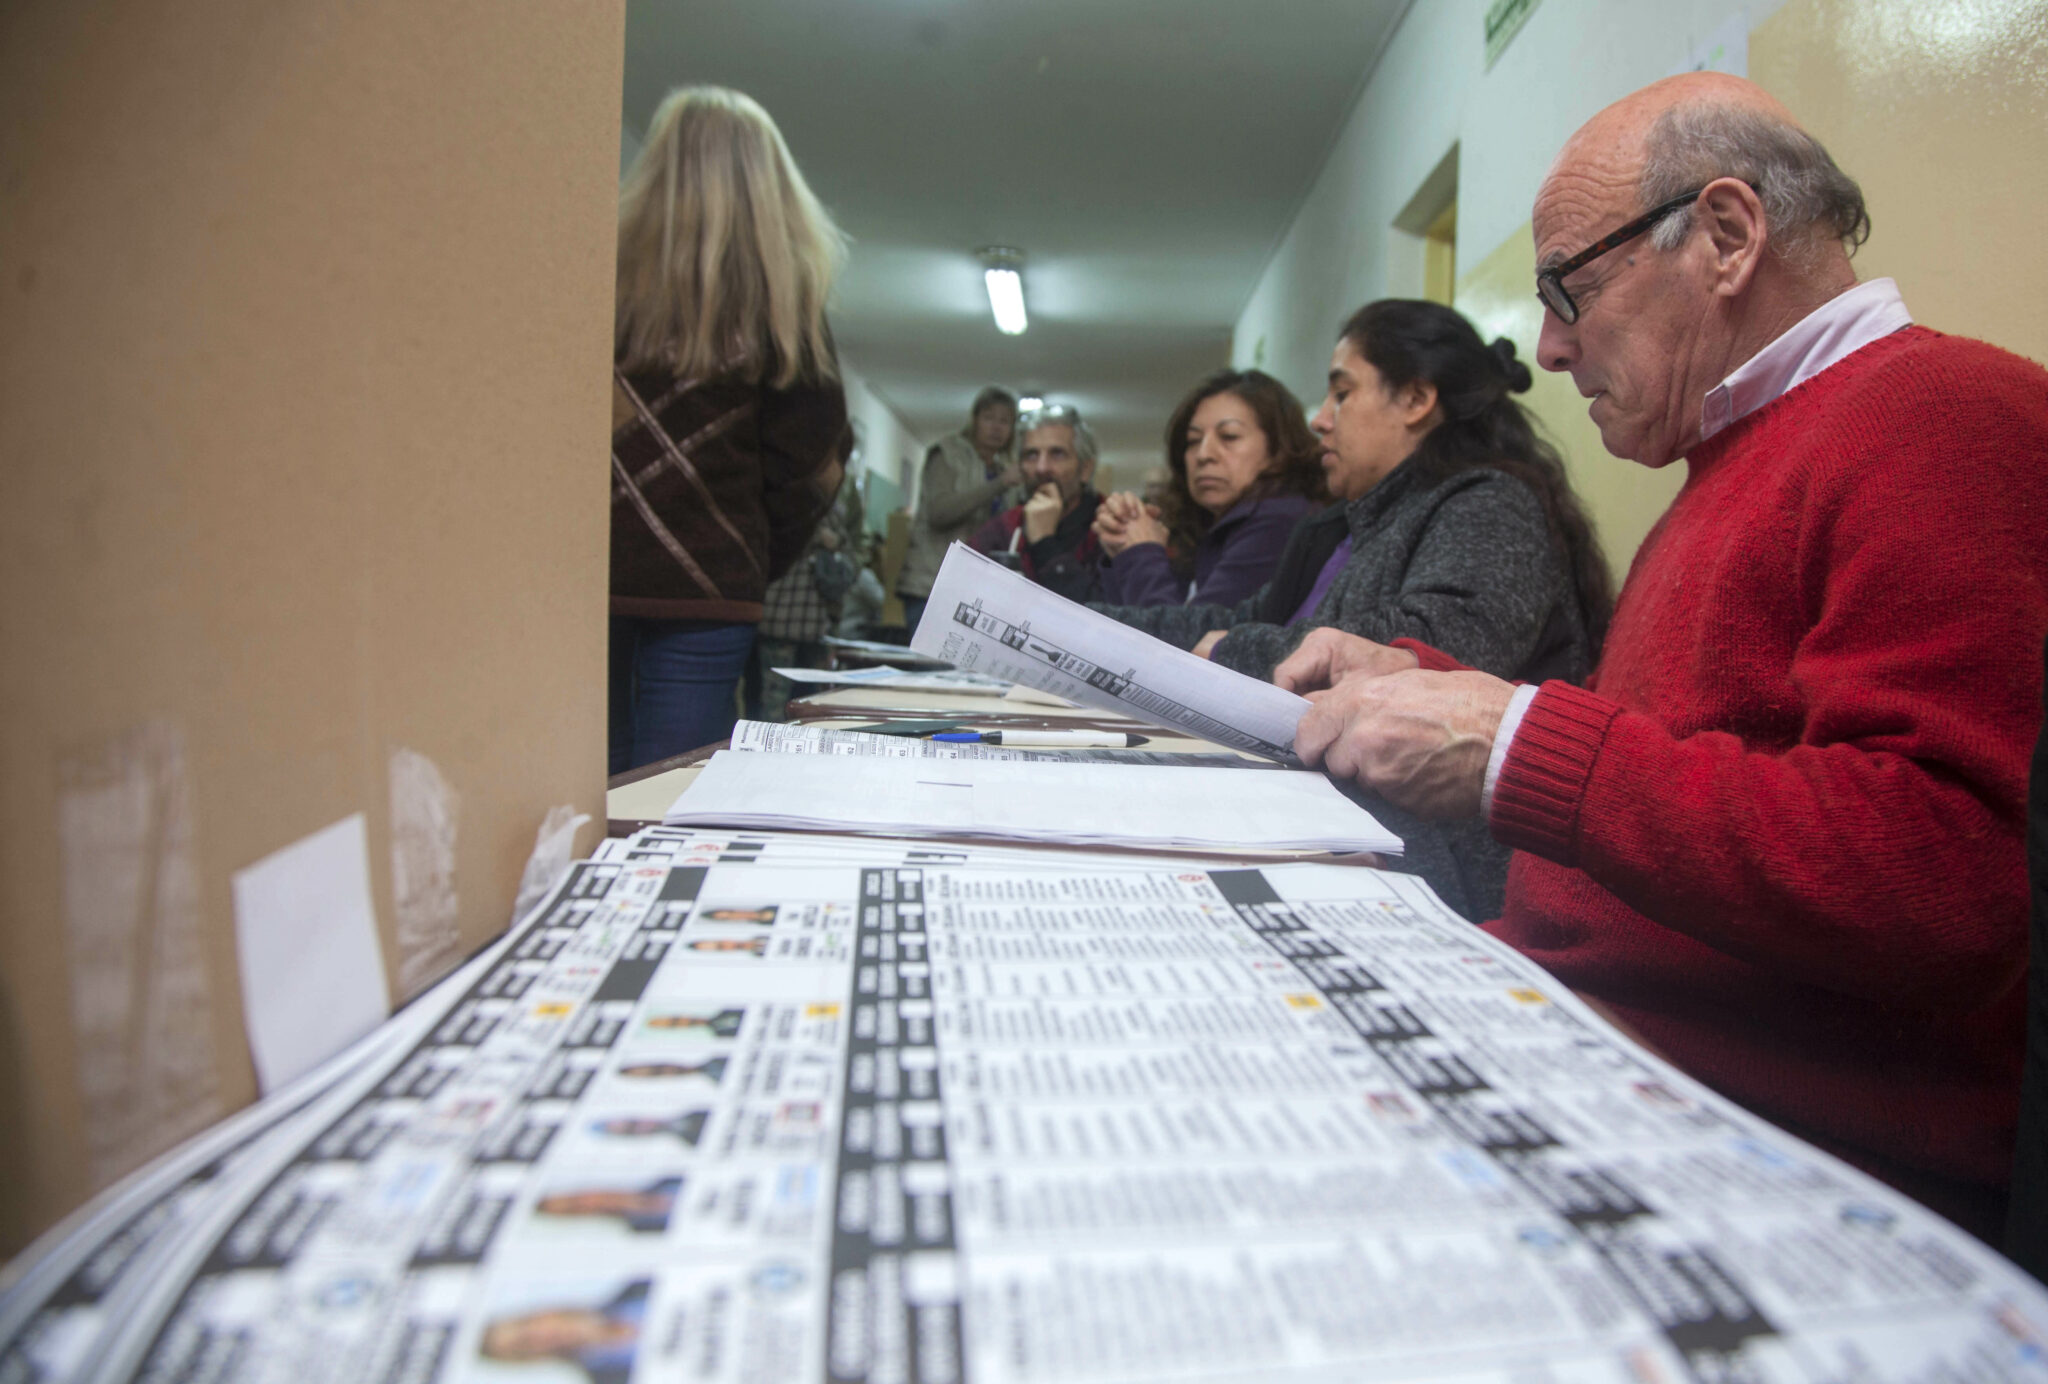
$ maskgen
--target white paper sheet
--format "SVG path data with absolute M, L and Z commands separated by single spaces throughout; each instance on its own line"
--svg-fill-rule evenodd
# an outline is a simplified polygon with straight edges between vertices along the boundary
M 871 685 L 892 688 L 984 694 L 1001 697 L 1014 685 L 1004 680 L 973 674 L 950 671 L 911 671 L 885 665 L 861 669 L 839 670 L 776 667 L 770 670 L 794 683 L 830 685 Z
M 246 1030 L 261 1091 L 267 1093 L 292 1080 L 375 1028 L 390 1012 L 371 892 L 365 819 L 359 812 L 277 851 L 232 876 Z
M 1305 699 L 1202 659 L 1061 597 L 957 543 L 950 547 L 911 645 L 920 652 L 944 659 L 962 669 L 1024 684 L 1090 705 L 1124 713 L 1175 731 L 1291 762 L 1294 730 L 1309 704 Z
M 665 816 L 670 823 L 843 830 L 916 836 L 989 836 L 1011 839 L 1144 847 L 1253 848 L 1398 853 L 1402 842 L 1318 774 L 1061 761 L 935 760 L 734 752 L 716 753 Z
M 892 735 L 795 723 L 775 723 L 740 720 L 735 726 L 729 748 L 741 752 L 848 755 L 891 758 L 1032 760 L 1268 770 L 1279 767 L 1270 761 L 1224 752 L 1155 751 L 1111 748 L 1028 749 L 983 743 L 942 742 L 918 736 Z M 614 796 L 627 790 L 613 789 Z

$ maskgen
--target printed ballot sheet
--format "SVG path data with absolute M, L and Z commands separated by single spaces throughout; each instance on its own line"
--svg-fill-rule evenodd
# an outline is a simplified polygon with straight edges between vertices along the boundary
M 732 751 L 901 758 L 962 759 L 1179 766 L 1183 767 L 1276 769 L 1271 761 L 1218 753 L 1084 747 L 1058 750 L 1035 750 L 981 743 L 942 742 L 915 736 L 878 734 L 795 723 L 776 723 L 742 720 L 737 722 L 730 742 Z
M 668 823 L 853 831 L 895 836 L 970 836 L 1136 848 L 1274 849 L 1399 854 L 1403 842 L 1319 774 L 1307 771 L 1247 773 L 1225 768 L 966 758 L 947 760 L 749 753 L 727 750 L 715 753 L 664 814 Z
M 931 861 L 915 845 L 658 829 L 578 866 L 553 898 L 407 1035 L 316 1100 L 124 1284 L 77 1378 L 332 1381 L 947 1381 L 1324 1380 L 1565 1381 L 2042 1379 L 2048 1294 L 1988 1249 L 1888 1189 L 1731 1106 L 1624 1040 L 1537 968 L 1448 913 L 1414 878 L 1337 865 L 1193 870 L 1071 856 L 1024 870 L 999 851 Z
M 947 552 L 912 644 L 918 651 L 947 661 L 961 670 L 1015 682 L 1092 706 L 1121 712 L 1170 730 L 1291 763 L 1294 729 L 1309 705 L 1305 699 L 1190 654 L 1055 594 L 956 542 Z

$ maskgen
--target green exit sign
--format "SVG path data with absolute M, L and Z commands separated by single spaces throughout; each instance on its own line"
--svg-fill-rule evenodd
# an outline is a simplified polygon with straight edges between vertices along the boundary
M 1486 13 L 1484 22 L 1485 42 L 1485 68 L 1489 71 L 1539 4 L 1541 0 L 1493 0 Z

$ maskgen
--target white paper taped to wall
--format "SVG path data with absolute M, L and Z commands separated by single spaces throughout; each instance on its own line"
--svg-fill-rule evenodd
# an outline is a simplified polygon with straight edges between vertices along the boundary
M 515 924 L 544 899 L 570 865 L 577 831 L 591 820 L 588 814 L 578 813 L 571 804 L 559 804 L 550 808 L 537 832 L 535 845 L 523 870 L 510 921 Z
M 210 987 L 203 946 L 192 805 L 181 730 L 167 721 L 153 720 L 59 766 L 58 833 L 79 1084 L 92 1182 L 102 1187 L 225 1113 L 216 1070 Z
M 370 885 L 366 822 L 358 812 L 277 851 L 235 874 L 232 880 L 246 1029 L 260 1087 L 268 1094 L 375 1028 L 390 1012 Z
M 459 900 L 456 877 L 459 795 L 429 757 L 404 747 L 392 751 L 388 767 L 391 875 L 399 957 L 398 991 L 407 1000 L 454 967 L 462 958 L 459 933 Z

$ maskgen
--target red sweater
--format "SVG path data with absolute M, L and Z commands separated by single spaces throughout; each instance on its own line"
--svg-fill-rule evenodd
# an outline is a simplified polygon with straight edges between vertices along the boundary
M 1490 828 L 1517 851 L 1502 917 L 1487 927 L 1578 990 L 1602 999 L 1672 1059 L 1712 1086 L 1912 1190 L 1916 1173 L 1990 1187 L 2008 1180 L 2021 1061 L 2028 904 L 2023 842 L 2027 767 L 2042 704 L 2039 649 L 2048 626 L 2048 372 L 1985 344 L 1911 327 L 1869 345 L 1693 450 L 1688 481 L 1634 559 L 1600 663 L 1586 689 L 1546 682 L 1524 717 L 1496 785 Z

